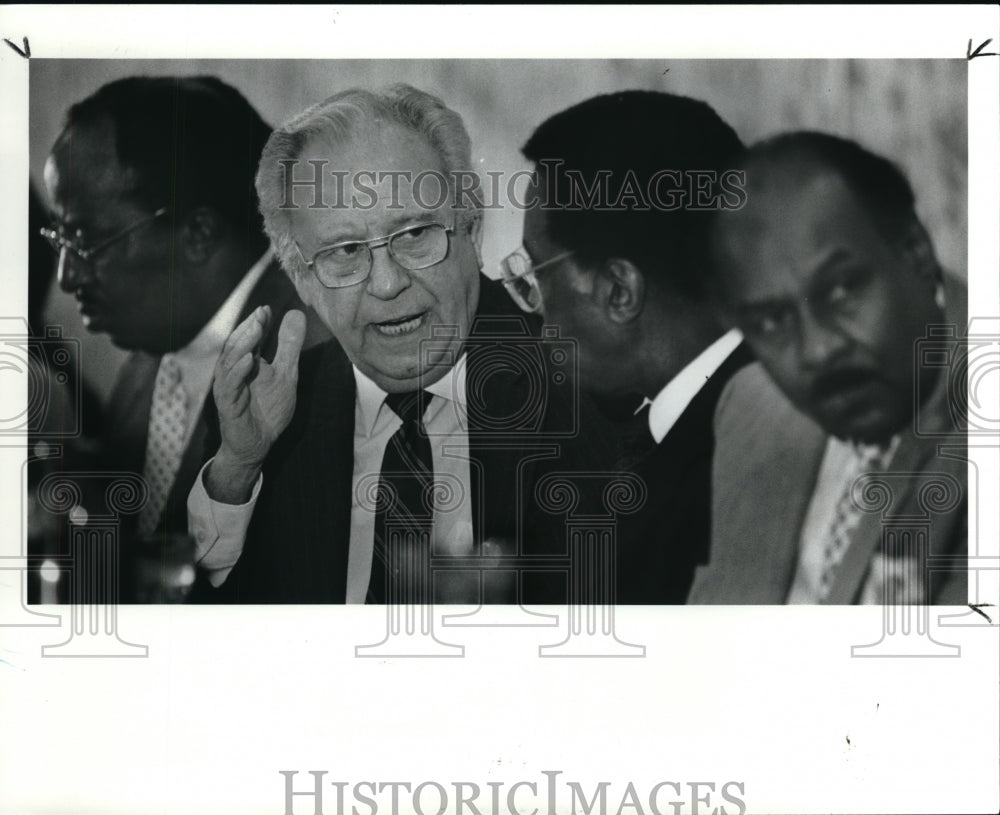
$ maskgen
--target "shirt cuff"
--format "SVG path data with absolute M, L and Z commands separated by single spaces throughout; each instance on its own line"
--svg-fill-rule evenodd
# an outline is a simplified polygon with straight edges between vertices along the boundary
M 247 503 L 236 505 L 221 503 L 211 499 L 204 484 L 204 476 L 214 457 L 202 467 L 189 494 L 187 504 L 189 532 L 195 542 L 195 561 L 206 573 L 209 581 L 215 588 L 222 585 L 241 556 L 248 528 L 262 484 L 262 474 L 258 476 Z

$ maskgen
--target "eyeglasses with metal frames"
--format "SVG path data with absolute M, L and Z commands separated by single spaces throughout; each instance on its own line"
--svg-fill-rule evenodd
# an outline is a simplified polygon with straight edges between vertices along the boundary
M 373 249 L 385 246 L 390 256 L 397 264 L 410 271 L 417 271 L 431 267 L 441 262 L 447 257 L 449 249 L 449 237 L 456 229 L 434 221 L 408 226 L 384 236 L 365 240 L 346 241 L 320 247 L 309 260 L 305 258 L 297 242 L 293 242 L 302 263 L 314 272 L 322 285 L 328 288 L 341 288 L 356 285 L 368 279 L 373 265 Z
M 526 313 L 534 313 L 540 310 L 542 306 L 541 292 L 537 282 L 536 273 L 548 266 L 553 265 L 573 255 L 572 250 L 562 252 L 537 264 L 534 263 L 523 245 L 501 261 L 501 279 L 516 304 Z
M 149 216 L 138 221 L 123 229 L 92 247 L 87 247 L 77 240 L 66 235 L 61 228 L 52 229 L 48 228 L 40 228 L 40 234 L 45 238 L 56 253 L 60 254 L 64 251 L 70 252 L 83 262 L 88 263 L 98 254 L 124 239 L 137 230 L 151 223 L 168 212 L 169 207 L 161 207 Z

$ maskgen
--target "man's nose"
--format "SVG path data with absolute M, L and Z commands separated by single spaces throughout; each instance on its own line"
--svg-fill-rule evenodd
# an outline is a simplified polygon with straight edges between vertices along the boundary
M 61 289 L 66 292 L 73 292 L 90 276 L 90 264 L 65 247 L 62 247 L 58 256 L 57 277 L 58 283 Z
M 397 296 L 411 284 L 410 272 L 395 261 L 389 252 L 387 246 L 381 246 L 372 249 L 372 267 L 368 282 L 368 292 L 379 299 L 390 300 Z
M 804 308 L 800 320 L 800 355 L 803 366 L 808 369 L 817 369 L 822 367 L 841 353 L 848 344 L 848 339 L 836 326 L 816 317 L 808 307 Z

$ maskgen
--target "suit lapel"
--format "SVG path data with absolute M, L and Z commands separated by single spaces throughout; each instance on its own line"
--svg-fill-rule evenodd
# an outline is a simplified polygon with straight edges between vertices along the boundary
M 484 538 L 513 540 L 517 533 L 517 486 L 513 477 L 523 475 L 523 463 L 530 453 L 526 445 L 533 437 L 530 430 L 498 427 L 496 419 L 518 415 L 521 408 L 540 397 L 533 390 L 527 372 L 539 347 L 537 318 L 520 314 L 501 284 L 481 276 L 479 305 L 466 347 L 467 359 L 466 387 L 470 468 L 471 513 L 475 551 L 480 551 Z M 510 366 L 495 364 L 509 354 Z M 497 482 L 496 476 L 500 472 L 510 483 Z M 498 357 L 501 347 L 505 351 Z
M 209 450 L 210 424 L 216 421 L 210 386 L 191 432 L 158 525 L 162 529 L 182 531 L 186 529 L 186 508 L 187 496 L 199 471 L 215 450 Z M 251 291 L 236 321 L 237 326 L 261 305 L 269 305 L 272 310 L 272 326 L 262 348 L 262 356 L 272 360 L 277 346 L 278 327 L 285 313 L 292 308 L 303 308 L 293 286 L 276 261 L 272 261 Z M 145 403 L 143 430 L 143 458 L 148 428 L 148 419 L 152 402 L 152 382 L 148 389 L 148 396 L 144 395 Z M 151 376 L 154 383 L 160 358 L 156 356 Z M 139 467 L 144 465 L 141 457 Z M 307 331 L 307 342 L 311 337 Z
M 933 512 L 924 503 L 921 494 L 928 479 L 938 475 L 943 476 L 942 484 L 950 483 L 949 476 L 964 489 L 967 477 L 965 460 L 937 456 L 937 439 L 919 438 L 908 428 L 900 440 L 898 449 L 880 479 L 887 487 L 889 504 L 880 510 L 863 512 L 851 536 L 851 543 L 835 575 L 826 604 L 849 604 L 855 602 L 868 574 L 874 556 L 880 549 L 887 520 L 898 520 L 915 530 L 925 525 L 929 536 L 928 554 L 944 554 L 942 549 L 951 539 L 953 526 L 960 521 L 959 516 L 966 511 L 964 503 L 957 509 Z
M 142 475 L 148 432 L 148 424 L 156 376 L 161 357 L 139 352 L 130 355 L 119 373 L 108 409 L 106 449 L 113 451 L 113 466 Z
M 734 374 L 752 361 L 753 357 L 745 345 L 741 343 L 728 357 L 697 393 L 655 450 L 650 453 L 662 461 L 669 462 L 670 471 L 677 478 L 683 478 L 686 469 L 683 465 L 695 458 L 710 455 L 714 447 L 713 416 L 722 391 Z
M 950 409 L 950 381 L 942 374 L 925 403 L 919 408 L 919 416 L 924 435 L 918 436 L 913 425 L 905 428 L 901 435 L 898 450 L 887 466 L 887 473 L 883 478 L 889 489 L 890 504 L 881 511 L 863 513 L 851 537 L 851 543 L 837 571 L 826 604 L 846 604 L 855 602 L 868 574 L 874 554 L 879 551 L 887 517 L 898 519 L 907 518 L 919 524 L 922 519 L 927 525 L 929 540 L 929 553 L 940 554 L 952 543 L 954 528 L 962 523 L 961 515 L 967 511 L 964 502 L 960 501 L 958 508 L 939 512 L 930 512 L 921 499 L 921 491 L 926 478 L 939 473 L 951 477 L 960 484 L 964 494 L 967 477 L 965 459 L 939 456 L 937 451 L 939 443 L 960 430 Z M 966 324 L 967 297 L 963 287 L 946 278 L 947 318 L 960 326 L 960 336 Z
M 761 561 L 755 566 L 747 564 L 763 573 L 767 597 L 756 601 L 782 605 L 786 601 L 798 562 L 801 545 L 801 531 L 818 476 L 819 469 L 825 450 L 825 438 L 818 434 L 816 439 L 802 445 L 796 450 L 789 450 L 772 460 L 772 469 L 782 472 L 782 476 L 764 485 L 761 506 L 753 510 L 757 526 L 753 536 L 764 544 L 759 551 L 762 555 Z
M 313 551 L 307 560 L 315 564 L 313 597 L 330 597 L 329 602 L 343 603 L 345 599 L 350 540 L 354 462 L 354 443 L 356 384 L 351 366 L 338 343 L 331 342 L 315 350 L 320 363 L 314 386 L 299 394 L 299 399 L 307 396 L 310 401 L 306 415 L 305 443 L 296 464 L 298 468 L 298 488 L 303 494 L 315 496 L 319 502 L 316 507 L 302 507 L 309 526 L 302 530 L 301 543 Z
M 798 558 L 800 531 L 825 447 L 825 434 L 814 424 L 797 412 L 774 387 L 759 364 L 754 364 L 737 373 L 721 398 L 715 419 L 716 448 L 713 465 L 712 542 L 709 566 L 699 570 L 690 597 L 690 602 L 734 604 L 784 604 Z

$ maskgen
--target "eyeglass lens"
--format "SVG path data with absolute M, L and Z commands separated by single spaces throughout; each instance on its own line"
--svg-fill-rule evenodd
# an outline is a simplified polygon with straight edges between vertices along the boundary
M 412 227 L 392 235 L 385 242 L 392 259 L 408 270 L 420 270 L 440 262 L 446 257 L 448 248 L 447 229 L 437 223 Z M 369 274 L 373 261 L 372 244 L 358 241 L 340 244 L 321 251 L 314 259 L 317 273 L 323 278 L 338 280 Z

